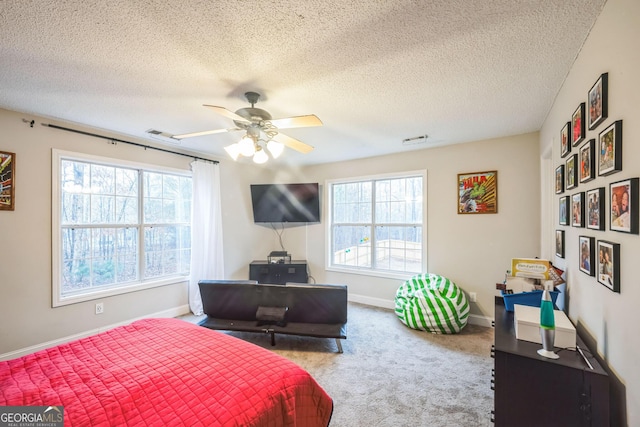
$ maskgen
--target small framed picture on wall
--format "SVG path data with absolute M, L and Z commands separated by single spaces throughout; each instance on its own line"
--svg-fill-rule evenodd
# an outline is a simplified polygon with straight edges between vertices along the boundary
M 610 230 L 634 234 L 638 234 L 638 177 L 616 182 L 610 184 L 610 204 L 611 208 L 610 221 Z
M 594 264 L 595 242 L 595 238 L 586 236 L 579 236 L 579 257 L 580 255 L 579 264 L 580 262 L 579 269 L 590 276 L 594 276 L 595 268 Z
M 555 192 L 556 194 L 560 194 L 564 192 L 564 180 L 565 182 L 564 171 L 565 165 L 561 165 L 556 168 L 555 175 Z
M 565 157 L 571 152 L 570 134 L 569 132 L 571 123 L 567 122 L 563 127 L 561 131 L 560 137 L 561 149 L 561 157 Z
M 559 225 L 569 225 L 570 196 L 559 197 Z
M 605 190 L 603 186 L 586 192 L 586 227 L 590 229 L 599 230 L 604 230 L 605 228 L 604 214 L 605 210 Z
M 568 190 L 577 187 L 578 183 L 578 158 L 577 154 L 570 156 L 566 161 L 565 173 L 566 179 L 566 189 Z
M 595 179 L 595 139 L 591 139 L 583 144 L 580 148 L 579 153 L 580 157 L 579 178 L 580 183 L 584 183 Z
M 571 127 L 572 125 L 572 145 L 575 146 L 579 145 L 585 138 L 585 124 L 584 120 L 585 114 L 585 103 L 581 103 L 575 111 L 572 116 Z
M 611 124 L 599 134 L 598 143 L 598 176 L 605 176 L 622 170 L 622 121 L 620 120 Z
M 556 245 L 555 243 L 556 251 L 556 256 L 562 258 L 566 257 L 565 256 L 565 248 L 564 231 L 562 230 L 556 230 Z
M 608 117 L 608 73 L 603 73 L 589 91 L 588 96 L 589 109 L 588 124 L 589 122 L 588 129 L 593 130 Z
M 577 227 L 584 227 L 584 192 L 580 192 L 572 195 L 571 208 L 572 226 Z
M 599 240 L 597 244 L 598 260 L 598 282 L 600 283 L 614 292 L 620 292 L 620 280 L 619 276 L 620 268 L 620 244 Z

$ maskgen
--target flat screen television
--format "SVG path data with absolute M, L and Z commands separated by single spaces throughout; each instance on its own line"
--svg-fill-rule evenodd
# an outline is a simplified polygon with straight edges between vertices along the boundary
M 254 223 L 270 223 L 274 222 L 291 223 L 307 223 L 320 222 L 319 184 L 315 183 L 298 183 L 294 184 L 254 184 L 250 185 Z

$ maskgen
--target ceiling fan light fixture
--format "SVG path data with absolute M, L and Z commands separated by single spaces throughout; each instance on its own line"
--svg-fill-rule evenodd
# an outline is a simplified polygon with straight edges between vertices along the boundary
M 235 143 L 228 146 L 224 147 L 225 150 L 234 161 L 238 161 L 237 160 L 240 154 L 240 148 L 238 143 Z
M 262 147 L 258 146 L 255 153 L 253 157 L 253 161 L 258 164 L 262 164 L 268 161 L 268 156 Z
M 284 149 L 284 145 L 281 143 L 273 140 L 269 140 L 267 143 L 267 148 L 273 157 L 275 159 L 279 157 L 282 153 Z
M 238 143 L 239 149 L 240 154 L 244 156 L 249 157 L 253 156 L 255 152 L 255 143 L 253 139 L 248 136 L 243 137 Z

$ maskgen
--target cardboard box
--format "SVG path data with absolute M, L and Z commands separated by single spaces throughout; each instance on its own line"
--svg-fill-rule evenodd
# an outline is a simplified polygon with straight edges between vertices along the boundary
M 541 344 L 540 327 L 540 308 L 516 304 L 514 307 L 514 325 L 517 339 Z M 575 350 L 576 344 L 576 329 L 563 311 L 558 310 L 554 310 L 555 324 L 556 325 L 554 347 L 563 348 Z
M 524 277 L 548 280 L 549 278 L 549 270 L 551 266 L 549 261 L 535 258 L 513 258 L 512 263 L 511 276 Z

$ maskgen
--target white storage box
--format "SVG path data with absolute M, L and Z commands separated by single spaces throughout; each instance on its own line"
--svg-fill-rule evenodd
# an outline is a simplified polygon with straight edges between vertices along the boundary
M 541 344 L 540 327 L 540 308 L 516 304 L 514 307 L 514 326 L 517 339 Z M 555 324 L 555 337 L 554 346 L 560 348 L 566 348 L 575 350 L 576 344 L 576 331 L 574 326 L 564 312 L 559 310 L 554 310 Z

